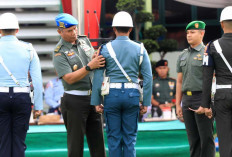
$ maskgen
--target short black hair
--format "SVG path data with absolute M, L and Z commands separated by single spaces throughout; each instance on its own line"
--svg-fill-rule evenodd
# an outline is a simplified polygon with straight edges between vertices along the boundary
M 7 35 L 11 35 L 15 33 L 16 31 L 16 29 L 3 29 L 1 30 L 3 34 Z
M 128 33 L 130 28 L 132 27 L 115 27 L 118 32 L 121 33 Z

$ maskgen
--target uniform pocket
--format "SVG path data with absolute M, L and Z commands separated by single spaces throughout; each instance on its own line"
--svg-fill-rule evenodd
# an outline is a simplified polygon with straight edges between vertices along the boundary
M 225 93 L 221 92 L 216 92 L 215 97 L 214 95 L 214 100 L 217 101 L 217 100 L 221 100 L 225 99 L 226 96 Z
M 202 66 L 203 62 L 202 60 L 193 60 L 192 63 L 193 66 Z
M 186 66 L 186 60 L 181 60 L 180 65 L 181 67 Z

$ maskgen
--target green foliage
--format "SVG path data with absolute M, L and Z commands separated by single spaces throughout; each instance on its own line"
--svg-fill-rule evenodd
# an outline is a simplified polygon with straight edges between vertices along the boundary
M 146 49 L 148 53 L 149 54 L 153 52 L 158 50 L 159 49 L 159 45 L 158 44 L 155 40 L 149 39 L 145 39 L 140 41 L 143 42 L 144 46 Z
M 130 13 L 131 14 L 135 14 L 133 13 L 137 10 L 138 11 L 142 10 L 144 5 L 144 1 L 142 0 L 118 0 L 118 3 L 116 5 L 117 10 L 120 11 L 126 11 Z
M 156 40 L 160 37 L 163 36 L 165 36 L 167 32 L 167 29 L 162 25 L 156 25 L 149 28 L 149 29 L 144 31 L 144 34 L 145 38 Z
M 166 52 L 173 51 L 177 49 L 177 44 L 178 44 L 176 40 L 172 39 L 166 39 L 159 42 L 159 50 L 157 51 L 162 52 L 160 51 Z
M 149 21 L 153 21 L 154 20 L 154 16 L 150 13 L 149 12 L 141 11 L 142 12 L 138 12 L 136 15 L 136 20 L 135 18 L 136 23 L 143 23 Z

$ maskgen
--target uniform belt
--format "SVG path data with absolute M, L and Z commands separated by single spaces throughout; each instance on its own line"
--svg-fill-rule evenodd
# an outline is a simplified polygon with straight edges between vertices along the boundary
M 29 93 L 30 92 L 30 88 L 29 87 L 0 87 L 0 92 L 7 93 L 9 93 L 10 89 L 11 88 L 13 88 L 13 92 L 16 93 Z
M 72 90 L 68 91 L 66 91 L 64 92 L 68 94 L 75 95 L 84 96 L 91 95 L 91 90 L 84 91 L 78 90 Z
M 232 85 L 216 85 L 216 89 L 221 89 L 228 88 L 232 88 Z
M 193 96 L 191 95 L 196 95 L 202 93 L 202 91 L 187 91 L 183 92 L 184 95 Z
M 124 83 L 124 89 L 125 88 L 133 88 L 138 89 L 139 85 L 136 83 Z M 123 83 L 110 83 L 110 88 L 115 88 L 119 89 L 123 87 L 122 86 Z

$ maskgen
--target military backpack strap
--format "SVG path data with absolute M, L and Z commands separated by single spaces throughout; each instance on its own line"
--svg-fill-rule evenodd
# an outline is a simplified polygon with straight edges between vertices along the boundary
M 221 57 L 227 66 L 231 73 L 232 73 L 232 69 L 230 65 L 223 54 L 222 51 L 221 47 L 218 41 L 219 40 L 217 40 L 213 42 L 216 49 L 217 53 L 219 53 Z

